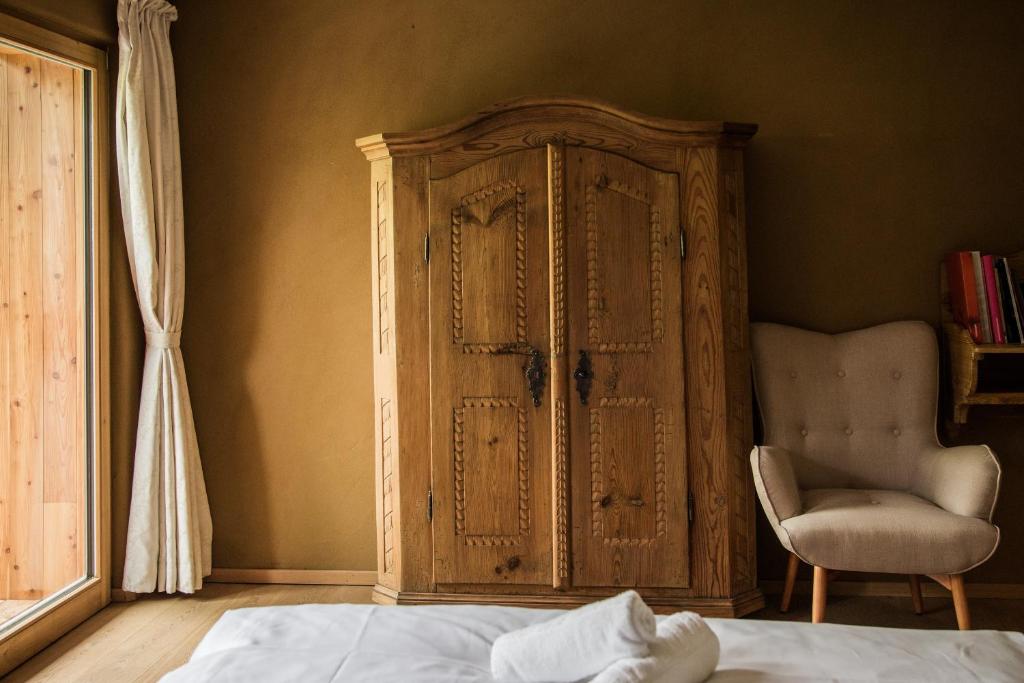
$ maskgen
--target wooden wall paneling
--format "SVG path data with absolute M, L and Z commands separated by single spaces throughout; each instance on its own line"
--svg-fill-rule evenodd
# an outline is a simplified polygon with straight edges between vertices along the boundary
M 686 375 L 686 394 L 688 402 L 689 458 L 691 489 L 694 495 L 694 521 L 691 527 L 691 546 L 693 550 L 691 585 L 702 595 L 721 597 L 729 595 L 729 481 L 721 460 L 727 448 L 724 361 L 721 345 L 722 321 L 718 203 L 718 153 L 713 147 L 694 147 L 683 150 L 683 220 L 686 231 L 686 264 L 684 278 L 684 347 L 690 351 Z
M 12 329 L 10 298 L 10 272 L 11 214 L 9 164 L 10 157 L 8 115 L 7 54 L 0 54 L 0 503 L 0 552 L 11 543 L 11 531 L 8 510 L 11 481 L 10 474 L 12 465 L 10 449 L 6 446 L 10 443 L 10 415 L 11 405 L 9 368 L 10 364 L 10 340 Z M 0 600 L 9 599 L 11 566 L 6 557 L 0 557 Z
M 80 236 L 75 187 L 81 179 L 76 172 L 76 99 L 74 69 L 49 60 L 42 60 L 39 85 L 42 103 L 42 232 L 43 368 L 42 378 L 44 399 L 43 438 L 44 475 L 43 496 L 44 592 L 49 594 L 65 586 L 81 574 L 78 528 L 82 499 L 83 436 L 79 429 L 80 402 L 77 340 L 80 327 L 78 260 Z
M 41 104 L 39 85 L 40 59 L 33 56 L 7 55 L 9 161 L 9 180 L 11 211 L 11 240 L 9 253 L 11 300 L 10 364 L 9 369 L 11 399 L 10 482 L 5 519 L 9 532 L 4 558 L 10 565 L 9 597 L 16 599 L 40 598 L 43 594 L 43 450 L 42 434 L 43 426 L 42 363 L 43 324 L 41 290 L 42 238 Z
M 392 220 L 391 240 L 394 256 L 392 280 L 395 286 L 393 300 L 397 411 L 393 419 L 398 419 L 394 454 L 401 453 L 400 445 L 428 453 L 430 441 L 430 386 L 429 347 L 416 341 L 429 339 L 430 323 L 428 265 L 424 257 L 424 232 L 417 228 L 428 225 L 428 186 L 429 160 L 425 158 L 392 159 Z M 429 457 L 402 460 L 396 457 L 394 462 L 398 475 L 398 507 L 401 516 L 396 537 L 401 588 L 408 590 L 428 590 L 433 588 L 432 566 L 433 540 L 428 517 L 428 490 L 431 486 Z
M 31 599 L 54 593 L 85 573 L 84 534 L 84 380 L 82 327 L 84 298 L 82 161 L 83 89 L 81 71 L 61 63 L 12 50 L 2 56 L 2 113 L 0 119 L 3 159 L 0 248 L 4 252 L 0 288 L 3 292 L 2 325 L 4 333 L 0 339 L 0 391 L 3 403 L 0 428 L 3 516 L 0 524 L 4 554 L 0 561 L 0 598 Z
M 0 257 L 1 331 L 0 401 L 4 404 L 0 437 L 0 498 L 2 502 L 0 587 L 29 594 L 32 599 L 66 586 L 76 577 L 91 574 L 44 608 L 30 614 L 0 636 L 0 675 L 105 605 L 109 598 L 109 364 L 107 219 L 108 197 L 106 61 L 103 52 L 0 13 L 0 33 L 13 44 L 25 45 L 56 56 L 54 60 L 8 48 L 3 54 L 0 87 L 0 168 Z M 84 438 L 89 433 L 95 473 L 89 481 L 95 506 L 85 509 Z M 85 543 L 88 524 L 94 525 L 92 563 L 86 568 Z M 91 344 L 82 326 L 87 314 L 93 322 Z M 92 297 L 86 302 L 86 272 L 91 274 Z M 92 367 L 92 381 L 86 397 L 86 370 Z M 83 414 L 86 398 L 93 403 L 92 414 Z M 86 129 L 86 106 L 93 113 Z M 92 249 L 86 252 L 87 227 Z

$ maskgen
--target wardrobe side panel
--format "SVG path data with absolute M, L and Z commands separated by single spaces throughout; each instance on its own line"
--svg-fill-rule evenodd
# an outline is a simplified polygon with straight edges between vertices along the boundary
M 684 348 L 689 350 L 685 375 L 691 490 L 694 500 L 691 528 L 691 585 L 697 595 L 708 597 L 726 597 L 730 595 L 729 489 L 728 470 L 724 462 L 727 451 L 725 362 L 722 342 L 723 324 L 720 229 L 719 216 L 718 150 L 714 147 L 692 147 L 680 151 L 683 170 L 683 222 L 686 232 L 686 253 L 683 278 Z
M 397 587 L 399 553 L 395 539 L 401 528 L 399 514 L 395 507 L 398 496 L 398 483 L 395 475 L 397 454 L 396 419 L 397 409 L 396 352 L 394 334 L 394 227 L 392 205 L 392 166 L 390 158 L 371 163 L 371 246 L 373 275 L 371 280 L 372 300 L 372 335 L 374 379 L 375 445 L 375 494 L 377 529 L 377 556 L 378 582 L 392 588 Z
M 426 192 L 427 160 L 420 158 L 382 159 L 371 162 L 373 280 L 372 284 L 374 376 L 376 500 L 377 511 L 378 583 L 394 590 L 430 590 L 431 581 L 430 564 L 431 540 L 427 511 L 427 493 L 429 486 L 429 394 L 427 279 L 423 248 L 426 220 Z
M 753 440 L 751 423 L 752 401 L 749 349 L 748 300 L 743 150 L 735 148 L 719 148 L 719 174 L 720 260 L 722 267 L 722 297 L 726 399 L 727 452 L 725 462 L 728 468 L 730 544 L 730 592 L 734 595 L 757 587 L 754 490 L 748 457 Z
M 396 508 L 401 520 L 401 529 L 396 539 L 399 544 L 399 588 L 404 591 L 433 591 L 432 562 L 432 538 L 428 513 L 428 491 L 430 487 L 430 396 L 428 271 L 424 241 L 428 226 L 428 186 L 429 160 L 425 157 L 405 157 L 392 159 L 395 272 L 395 297 L 396 383 L 398 404 L 398 480 L 400 496 Z

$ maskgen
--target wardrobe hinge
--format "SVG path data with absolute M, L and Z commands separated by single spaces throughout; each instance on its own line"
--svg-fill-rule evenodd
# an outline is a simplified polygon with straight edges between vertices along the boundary
M 695 512 L 695 500 L 692 491 L 689 491 L 687 497 L 687 514 L 688 522 L 692 524 L 694 520 Z
M 424 262 L 429 264 L 430 254 L 430 246 L 429 233 L 424 233 L 423 250 L 423 254 Z
M 432 490 L 428 488 L 427 495 L 427 503 L 426 507 L 427 513 L 427 517 L 428 521 L 432 521 L 433 506 L 432 495 Z
M 680 248 L 681 258 L 685 260 L 686 254 L 686 235 L 685 228 L 681 226 L 680 231 Z

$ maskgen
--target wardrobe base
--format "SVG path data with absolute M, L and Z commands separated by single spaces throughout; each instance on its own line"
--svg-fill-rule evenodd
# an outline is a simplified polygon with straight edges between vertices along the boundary
M 556 609 L 571 609 L 609 596 L 605 595 L 585 595 L 569 593 L 531 594 L 441 593 L 399 591 L 377 584 L 373 591 L 373 602 L 384 605 L 474 604 Z M 645 601 L 656 613 L 667 614 L 685 610 L 692 611 L 707 617 L 719 617 L 728 618 L 741 617 L 762 609 L 765 604 L 764 596 L 760 589 L 754 589 L 730 598 L 704 598 L 646 595 L 641 591 Z

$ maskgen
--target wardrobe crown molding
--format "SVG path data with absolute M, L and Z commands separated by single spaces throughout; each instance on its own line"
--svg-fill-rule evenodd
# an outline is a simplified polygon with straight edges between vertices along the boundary
M 743 146 L 758 130 L 757 124 L 713 121 L 686 121 L 652 116 L 628 110 L 598 99 L 573 96 L 520 97 L 493 105 L 452 123 L 417 131 L 375 134 L 357 139 L 355 143 L 370 161 L 382 158 L 429 154 L 460 148 L 468 152 L 494 152 L 543 146 L 549 143 L 587 145 L 593 141 L 604 147 L 611 141 L 623 147 L 623 151 L 654 143 L 677 146 L 708 145 Z M 558 130 L 559 120 L 567 123 L 565 130 Z M 531 130 L 531 126 L 542 128 L 544 133 Z

